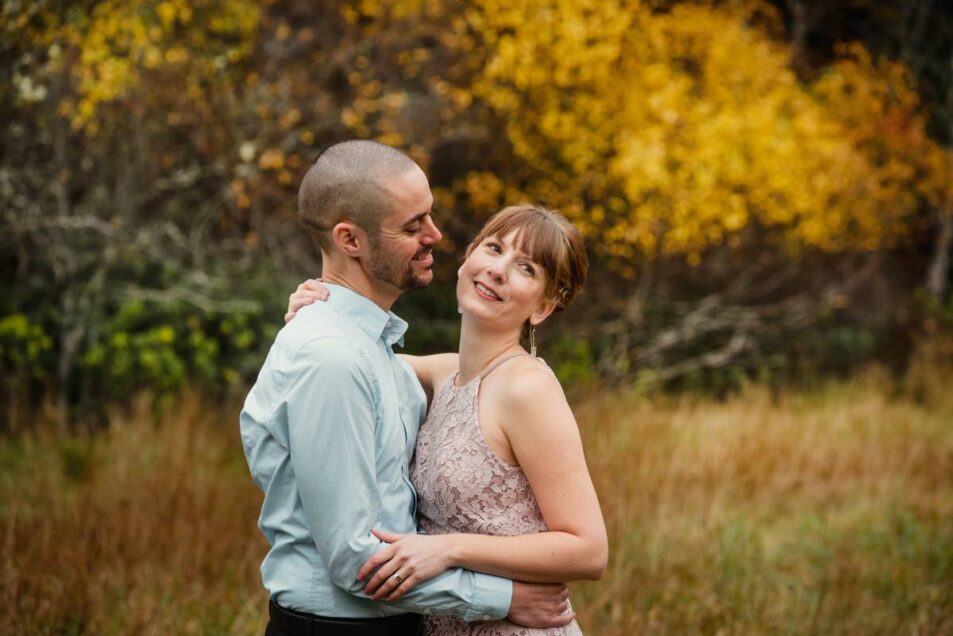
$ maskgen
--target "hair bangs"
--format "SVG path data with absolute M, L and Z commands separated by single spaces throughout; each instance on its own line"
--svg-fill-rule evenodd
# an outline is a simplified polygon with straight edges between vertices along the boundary
M 533 208 L 515 210 L 510 214 L 501 214 L 495 227 L 487 227 L 486 236 L 496 236 L 500 238 L 513 235 L 513 245 L 526 254 L 530 259 L 539 264 L 548 272 L 553 272 L 564 257 L 566 249 L 562 232 L 544 214 Z

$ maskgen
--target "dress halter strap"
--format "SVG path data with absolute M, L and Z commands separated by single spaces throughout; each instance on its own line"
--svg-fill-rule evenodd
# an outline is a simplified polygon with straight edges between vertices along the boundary
M 501 359 L 497 361 L 482 372 L 479 376 L 481 380 L 498 367 L 504 363 L 512 359 L 519 357 L 531 357 L 536 358 L 536 356 L 533 356 L 527 353 L 515 353 Z

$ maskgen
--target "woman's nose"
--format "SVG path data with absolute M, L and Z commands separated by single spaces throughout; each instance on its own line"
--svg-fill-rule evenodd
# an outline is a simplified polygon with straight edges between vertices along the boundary
M 505 270 L 501 263 L 495 262 L 487 267 L 487 274 L 495 280 L 502 281 L 504 277 L 504 272 Z

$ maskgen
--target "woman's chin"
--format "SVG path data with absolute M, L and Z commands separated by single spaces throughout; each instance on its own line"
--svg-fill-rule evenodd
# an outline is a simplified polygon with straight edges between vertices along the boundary
M 511 331 L 515 333 L 521 332 L 522 326 L 528 318 L 516 322 L 512 317 L 502 316 L 497 312 L 492 311 L 487 307 L 478 305 L 474 306 L 462 303 L 459 307 L 462 318 L 472 324 L 479 325 L 497 332 L 507 332 Z

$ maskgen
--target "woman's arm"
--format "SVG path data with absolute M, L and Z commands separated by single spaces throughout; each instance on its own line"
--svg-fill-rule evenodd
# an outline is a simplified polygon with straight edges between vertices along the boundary
M 493 537 L 482 535 L 463 535 L 453 551 L 454 565 L 529 582 L 552 582 L 601 578 L 607 562 L 608 548 L 605 525 L 595 490 L 587 467 L 577 424 L 560 385 L 549 369 L 532 360 L 526 359 L 499 370 L 497 377 L 489 375 L 480 391 L 485 391 L 479 414 L 488 421 L 499 422 L 519 465 L 528 479 L 549 531 L 542 533 L 509 537 Z
M 425 356 L 416 356 L 405 354 L 397 354 L 399 358 L 409 364 L 426 392 L 428 404 L 432 401 L 436 389 L 451 375 L 458 370 L 458 353 L 445 353 Z
M 548 527 L 548 532 L 508 537 L 473 534 L 432 535 L 377 535 L 391 544 L 362 566 L 358 575 L 362 580 L 379 567 L 365 588 L 377 598 L 396 599 L 418 582 L 429 578 L 449 567 L 460 567 L 529 582 L 556 582 L 600 578 L 606 566 L 608 551 L 604 521 L 586 464 L 576 423 L 559 384 L 549 371 L 528 360 L 502 369 L 484 382 L 480 412 L 481 418 L 500 422 L 516 458 L 529 481 Z

